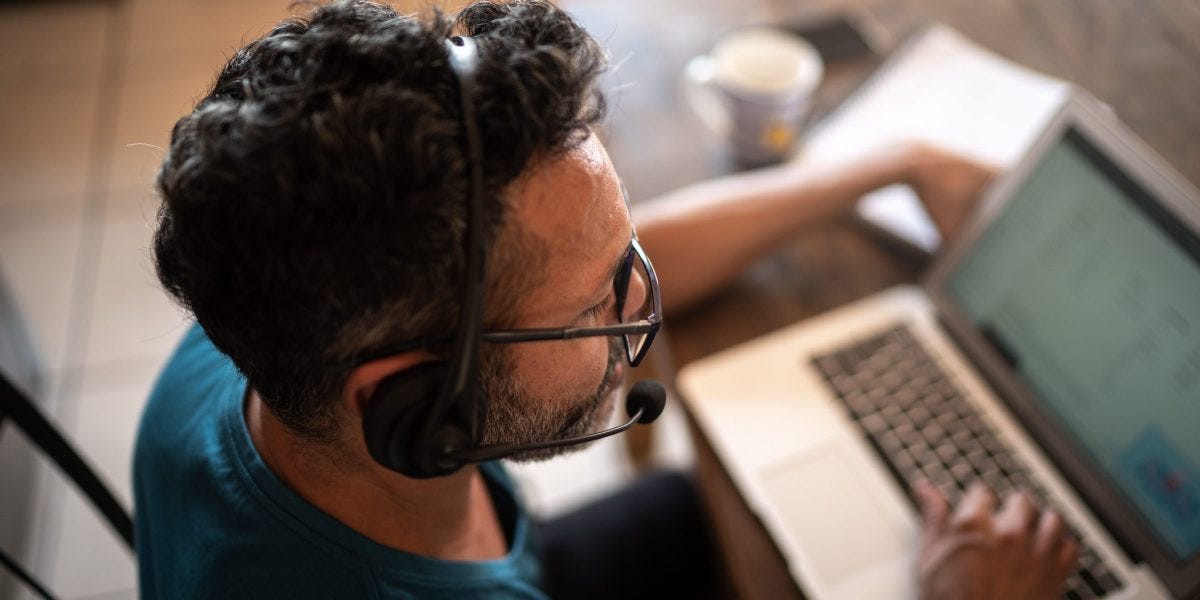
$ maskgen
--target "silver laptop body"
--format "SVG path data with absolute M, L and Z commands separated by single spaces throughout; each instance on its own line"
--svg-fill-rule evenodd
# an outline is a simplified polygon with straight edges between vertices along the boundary
M 1086 546 L 1090 572 L 1073 576 L 1067 597 L 1158 598 L 1200 595 L 1200 194 L 1092 100 L 1082 96 L 1069 99 L 1022 162 L 989 188 L 972 225 L 938 260 L 921 286 L 894 289 L 688 365 L 679 373 L 678 389 L 750 506 L 760 516 L 804 593 L 813 598 L 914 598 L 913 567 L 920 525 L 897 461 L 909 452 L 892 449 L 892 430 L 877 434 L 875 413 L 864 417 L 855 403 L 870 396 L 888 413 L 900 413 L 886 387 L 904 378 L 886 369 L 872 375 L 876 389 L 850 390 L 863 376 L 830 372 L 886 347 L 908 359 L 915 352 L 943 372 L 950 388 L 979 416 L 970 423 L 998 438 L 1048 503 L 1065 516 Z M 942 415 L 922 413 L 914 428 L 942 422 Z M 970 438 L 952 418 L 943 435 Z M 894 340 L 911 337 L 920 348 L 914 351 Z

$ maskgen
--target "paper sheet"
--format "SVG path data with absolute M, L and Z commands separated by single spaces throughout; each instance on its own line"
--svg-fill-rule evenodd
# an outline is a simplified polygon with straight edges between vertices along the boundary
M 896 52 L 869 82 L 825 120 L 807 138 L 801 160 L 819 164 L 844 163 L 869 151 L 907 141 L 925 141 L 1005 170 L 1020 159 L 1070 93 L 1070 84 L 1017 65 L 980 47 L 945 25 L 934 25 Z M 940 237 L 912 191 L 906 186 L 890 186 L 864 197 L 857 207 L 860 217 L 931 253 L 940 245 Z

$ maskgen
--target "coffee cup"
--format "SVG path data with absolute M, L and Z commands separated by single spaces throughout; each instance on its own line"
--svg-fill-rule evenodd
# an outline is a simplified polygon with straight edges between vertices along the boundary
M 735 161 L 746 166 L 758 166 L 777 162 L 786 157 L 794 148 L 802 122 L 811 106 L 811 99 L 823 76 L 823 65 L 819 54 L 806 40 L 785 31 L 768 27 L 750 27 L 736 30 L 720 38 L 707 55 L 698 56 L 689 62 L 684 72 L 684 95 L 704 126 L 727 147 Z

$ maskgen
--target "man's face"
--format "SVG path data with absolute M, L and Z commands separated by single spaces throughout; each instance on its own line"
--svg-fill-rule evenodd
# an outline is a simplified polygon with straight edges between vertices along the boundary
M 524 247 L 540 255 L 525 262 L 540 267 L 533 286 L 517 293 L 515 328 L 532 328 L 603 325 L 617 322 L 613 284 L 614 270 L 632 240 L 632 225 L 619 181 L 602 144 L 593 136 L 567 154 L 538 161 L 509 189 L 513 201 L 508 228 L 516 227 L 538 242 Z M 490 404 L 484 443 L 523 443 L 547 441 L 590 432 L 608 420 L 627 365 L 623 343 L 618 337 L 590 337 L 483 347 L 481 384 Z M 646 283 L 636 277 L 630 284 L 628 306 L 639 306 L 646 293 Z M 515 455 L 516 460 L 548 458 L 564 450 L 546 450 Z

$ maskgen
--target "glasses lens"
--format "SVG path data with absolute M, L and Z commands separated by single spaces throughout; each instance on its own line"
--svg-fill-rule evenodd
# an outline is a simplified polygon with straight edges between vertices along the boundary
M 651 294 L 650 277 L 647 272 L 645 264 L 636 252 L 631 252 L 631 264 L 625 296 L 624 309 L 620 317 L 622 323 L 629 323 L 648 319 L 653 311 L 654 303 Z M 625 342 L 629 358 L 631 362 L 638 356 L 649 339 L 649 333 L 625 334 Z

